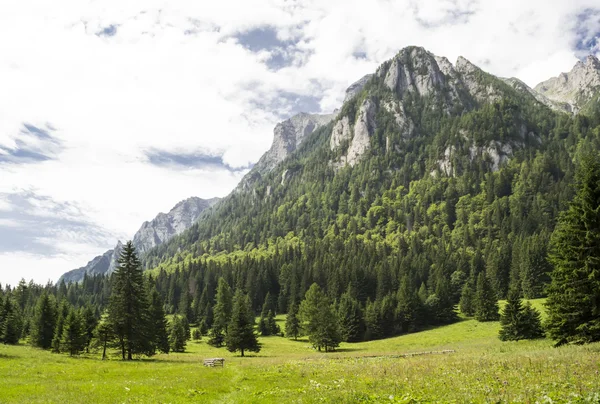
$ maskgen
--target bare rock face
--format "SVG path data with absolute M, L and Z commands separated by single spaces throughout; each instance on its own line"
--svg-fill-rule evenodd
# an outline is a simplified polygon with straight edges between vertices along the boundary
M 273 142 L 271 148 L 261 158 L 256 166 L 256 170 L 260 172 L 269 172 L 298 148 L 305 138 L 311 134 L 320 127 L 328 124 L 334 118 L 334 114 L 321 115 L 317 114 L 300 113 L 276 125 L 274 132 Z
M 350 122 L 349 117 L 345 116 L 337 121 L 332 130 L 330 142 L 330 146 L 331 150 L 333 150 L 342 144 L 346 140 L 350 140 L 352 135 Z
M 384 101 L 383 104 L 383 108 L 394 116 L 395 121 L 398 126 L 399 131 L 403 138 L 408 138 L 413 135 L 415 129 L 415 125 L 407 114 L 402 103 L 393 101 Z
M 361 92 L 365 85 L 373 75 L 374 74 L 367 74 L 357 81 L 350 85 L 346 91 L 345 97 L 343 102 L 345 103 L 353 98 L 359 93 Z
M 375 115 L 377 110 L 376 105 L 371 99 L 367 98 L 362 103 L 356 115 L 356 120 L 352 126 L 348 116 L 343 116 L 338 120 L 333 128 L 330 143 L 331 150 L 334 150 L 341 146 L 345 141 L 349 141 L 348 151 L 342 156 L 340 161 L 334 164 L 337 168 L 346 164 L 353 166 L 370 146 L 370 138 L 376 128 Z
M 523 91 L 527 92 L 533 96 L 541 103 L 546 105 L 552 109 L 556 111 L 571 113 L 575 113 L 574 112 L 572 105 L 568 103 L 564 102 L 554 101 L 550 99 L 544 95 L 536 91 L 528 86 L 520 80 L 516 78 L 500 78 L 507 84 L 519 91 Z
M 370 99 L 365 99 L 359 110 L 354 128 L 354 134 L 347 153 L 346 161 L 349 165 L 353 166 L 370 146 L 370 138 L 374 131 L 376 124 L 375 120 L 376 106 Z
M 589 55 L 585 61 L 579 61 L 569 73 L 562 73 L 557 77 L 552 78 L 541 83 L 534 87 L 534 90 L 553 101 L 561 103 L 567 103 L 571 105 L 574 112 L 576 112 L 595 96 L 597 96 L 600 89 L 600 62 L 596 57 Z
M 392 61 L 385 77 L 384 84 L 401 98 L 406 93 L 416 93 L 422 96 L 427 96 L 441 89 L 445 83 L 445 77 L 435 59 L 434 55 L 419 47 L 404 48 Z
M 159 245 L 167 241 L 174 236 L 180 234 L 193 225 L 202 212 L 216 203 L 220 199 L 216 198 L 206 200 L 196 197 L 192 197 L 180 202 L 167 213 L 159 213 L 151 222 L 144 222 L 138 232 L 134 235 L 133 242 L 138 254 L 142 254 Z
M 152 221 L 144 223 L 132 239 L 138 255 L 142 254 L 178 235 L 193 225 L 204 211 L 218 202 L 220 198 L 214 198 L 206 200 L 195 197 L 191 197 L 179 203 L 167 213 L 159 213 Z M 114 249 L 108 251 L 102 255 L 94 258 L 85 266 L 65 273 L 58 281 L 77 282 L 82 281 L 85 275 L 108 274 L 112 273 L 118 265 L 117 261 L 123 246 L 119 240 Z

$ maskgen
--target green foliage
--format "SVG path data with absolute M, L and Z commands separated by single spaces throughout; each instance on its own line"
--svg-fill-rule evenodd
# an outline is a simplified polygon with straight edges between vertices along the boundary
M 475 314 L 475 295 L 474 286 L 472 282 L 466 282 L 462 289 L 459 305 L 460 310 L 465 316 L 469 317 L 473 317 Z
M 338 346 L 341 339 L 339 333 L 337 320 L 329 300 L 318 285 L 314 282 L 309 289 L 299 308 L 299 315 L 301 320 L 302 328 L 308 336 L 309 340 L 314 347 L 321 351 L 322 347 L 327 352 L 333 350 Z
M 365 331 L 364 318 L 359 302 L 352 296 L 350 291 L 346 291 L 341 297 L 337 310 L 337 319 L 339 326 L 341 340 L 347 342 L 355 342 L 360 341 L 363 339 Z
M 216 296 L 216 303 L 213 309 L 214 315 L 213 329 L 221 330 L 226 333 L 232 314 L 232 292 L 230 287 L 226 280 L 221 277 L 218 282 L 218 286 Z
M 547 304 L 548 310 L 547 329 L 550 336 L 559 345 L 567 343 L 588 343 L 600 340 L 600 161 L 597 153 L 588 152 L 581 156 L 576 177 L 576 195 L 566 211 L 560 216 L 559 221 L 553 234 L 550 259 L 554 266 Z
M 31 329 L 31 343 L 35 346 L 44 349 L 50 349 L 52 345 L 52 341 L 54 336 L 54 330 L 56 326 L 56 314 L 54 298 L 51 299 L 47 293 L 43 293 L 38 300 Z
M 169 335 L 168 330 L 168 323 L 163 306 L 163 301 L 157 290 L 153 288 L 150 294 L 149 316 L 150 322 L 150 334 L 153 342 L 156 349 L 163 353 L 168 354 L 170 349 Z
M 83 352 L 86 346 L 86 339 L 87 337 L 85 328 L 81 318 L 74 309 L 70 309 L 68 314 L 64 321 L 60 348 L 62 352 L 67 352 L 71 356 L 78 355 Z
M 293 337 L 296 341 L 301 332 L 301 326 L 299 318 L 299 307 L 294 301 L 289 307 L 288 313 L 286 317 L 285 329 L 285 333 L 287 337 Z
M 114 334 L 118 341 L 121 349 L 122 359 L 132 360 L 134 355 L 151 355 L 155 352 L 148 307 L 148 300 L 140 263 L 138 259 L 132 242 L 128 241 L 122 250 L 118 261 L 118 265 L 113 277 L 112 292 L 108 309 L 110 321 L 114 328 Z
M 18 344 L 21 334 L 22 323 L 21 323 L 18 311 L 18 306 L 8 296 L 4 301 L 4 305 L 0 309 L 0 342 L 7 344 Z
M 498 303 L 496 295 L 487 277 L 484 273 L 480 273 L 477 280 L 477 287 L 475 297 L 475 317 L 479 322 L 492 321 L 498 321 L 500 317 Z
M 531 339 L 542 338 L 544 334 L 541 323 L 541 317 L 539 312 L 530 305 L 529 301 L 523 306 L 518 290 L 514 289 L 509 292 L 509 294 L 507 302 L 503 309 L 500 319 L 501 329 L 499 333 L 500 340 L 505 341 L 516 341 L 526 339 Z
M 183 316 L 175 315 L 171 321 L 170 327 L 169 338 L 170 350 L 173 352 L 185 352 L 187 340 L 188 340 L 186 331 L 185 327 L 183 323 Z
M 252 312 L 252 307 L 248 296 L 239 290 L 234 294 L 232 312 L 227 334 L 225 338 L 225 343 L 228 351 L 233 352 L 240 351 L 242 358 L 246 351 L 256 352 L 260 352 L 261 348 L 254 330 L 254 316 Z

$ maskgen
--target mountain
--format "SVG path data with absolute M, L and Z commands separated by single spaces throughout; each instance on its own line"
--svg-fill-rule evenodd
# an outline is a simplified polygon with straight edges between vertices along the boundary
M 568 104 L 573 112 L 584 110 L 593 102 L 598 103 L 598 99 L 600 95 L 600 61 L 594 56 L 590 55 L 583 61 L 578 61 L 571 71 L 567 73 L 561 73 L 558 77 L 554 77 L 542 82 L 535 86 L 535 91 L 553 101 Z
M 178 203 L 167 213 L 159 213 L 153 220 L 144 222 L 133 238 L 134 246 L 140 255 L 170 239 L 174 236 L 180 234 L 190 227 L 200 216 L 205 210 L 213 206 L 218 202 L 220 198 L 204 199 L 192 197 Z M 70 271 L 62 275 L 58 282 L 78 282 L 82 280 L 85 274 L 91 275 L 100 274 L 111 274 L 117 266 L 117 260 L 123 245 L 119 240 L 114 249 L 109 250 L 103 254 L 94 258 L 84 266 Z
M 301 114 L 279 124 L 274 131 L 273 146 L 233 192 L 181 234 L 146 251 L 141 260 L 150 271 L 169 313 L 185 312 L 189 321 L 202 321 L 210 327 L 214 313 L 212 307 L 220 277 L 234 289 L 244 288 L 257 314 L 264 307 L 281 314 L 301 303 L 312 284 L 317 284 L 334 306 L 346 341 L 382 338 L 458 320 L 455 309 L 463 296 L 471 295 L 478 279 L 486 277 L 498 298 L 506 298 L 510 286 L 527 299 L 544 297 L 549 278 L 548 245 L 557 219 L 572 198 L 575 167 L 582 152 L 600 149 L 600 110 L 594 100 L 594 80 L 582 80 L 573 88 L 574 78 L 552 85 L 553 90 L 536 91 L 516 78 L 496 78 L 461 56 L 453 63 L 420 47 L 408 47 L 348 88 L 342 107 L 328 117 Z M 576 109 L 555 94 L 565 94 L 577 87 Z M 573 70 L 584 68 L 593 76 L 593 58 Z M 89 283 L 108 281 L 94 278 Z

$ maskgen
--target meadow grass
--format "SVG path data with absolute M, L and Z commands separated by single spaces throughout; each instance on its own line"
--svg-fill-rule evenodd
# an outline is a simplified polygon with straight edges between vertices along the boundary
M 498 323 L 479 323 L 473 320 L 464 320 L 451 325 L 383 340 L 341 345 L 337 352 L 325 354 L 313 350 L 306 339 L 293 340 L 276 336 L 261 338 L 262 348 L 260 353 L 242 358 L 225 350 L 211 347 L 203 341 L 188 343 L 187 353 L 163 355 L 125 363 L 116 357 L 101 362 L 97 353 L 76 358 L 55 354 L 26 346 L 0 346 L 0 403 L 47 403 L 173 403 L 196 402 L 249 403 L 276 402 L 280 403 L 427 402 L 520 402 L 529 403 L 584 402 L 600 402 L 600 344 L 554 348 L 549 340 L 502 342 L 497 339 Z M 451 348 L 455 353 L 427 355 L 400 358 L 392 356 L 410 352 L 437 351 Z M 226 357 L 225 367 L 204 368 L 202 358 Z M 278 317 L 279 322 L 283 327 L 283 317 Z

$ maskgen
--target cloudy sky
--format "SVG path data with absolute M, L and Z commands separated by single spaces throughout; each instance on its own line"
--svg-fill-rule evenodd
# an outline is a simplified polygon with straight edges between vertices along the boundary
M 461 54 L 493 74 L 518 77 L 531 85 L 571 68 L 578 58 L 600 50 L 600 6 L 597 1 L 559 0 L 507 0 L 500 2 L 481 0 L 333 0 L 323 1 L 267 0 L 209 1 L 187 0 L 1 0 L 0 5 L 0 283 L 15 283 L 22 277 L 44 282 L 81 265 L 134 234 L 142 223 L 188 197 L 226 196 L 270 145 L 273 125 L 297 112 L 329 112 L 340 106 L 345 88 L 407 45 L 420 45 L 453 61 Z

